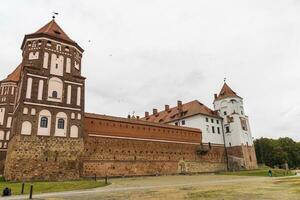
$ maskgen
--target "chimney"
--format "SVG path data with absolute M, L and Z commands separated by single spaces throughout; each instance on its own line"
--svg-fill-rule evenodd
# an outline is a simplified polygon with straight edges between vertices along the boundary
M 165 111 L 168 111 L 169 109 L 169 105 L 165 105 Z
M 218 98 L 217 97 L 217 94 L 214 94 L 214 99 Z
M 153 111 L 153 115 L 157 114 L 157 109 L 154 108 Z
M 139 120 L 140 118 L 140 116 L 136 116 L 136 119 Z
M 183 108 L 182 107 L 182 101 L 178 100 L 177 103 L 177 107 L 179 112 L 182 112 Z
M 149 112 L 146 111 L 145 113 L 145 117 L 149 117 Z
M 126 117 L 129 119 L 131 119 L 131 116 L 129 115 Z

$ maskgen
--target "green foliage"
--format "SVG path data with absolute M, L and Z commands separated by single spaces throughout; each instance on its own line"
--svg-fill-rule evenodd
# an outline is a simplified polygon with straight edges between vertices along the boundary
M 286 137 L 287 138 L 272 139 L 264 138 L 256 139 L 254 142 L 255 149 L 256 151 L 256 155 L 258 163 L 265 164 L 271 167 L 277 167 L 281 168 L 286 162 L 290 168 L 295 168 L 300 167 L 300 143 L 294 141 L 290 138 Z
M 224 175 L 229 175 L 246 176 L 262 176 L 267 177 L 268 175 L 269 168 L 263 167 L 265 168 L 262 168 L 254 170 L 248 170 L 232 172 L 220 172 L 217 174 Z M 281 169 L 271 169 L 272 171 L 272 175 L 273 177 L 277 177 L 288 176 L 294 175 L 296 174 L 289 170 L 288 171 Z
M 107 185 L 103 182 L 88 180 L 81 180 L 77 181 L 73 181 L 53 182 L 34 182 L 32 183 L 34 187 L 33 188 L 34 194 L 43 193 L 54 192 L 69 191 L 74 190 L 87 189 L 106 186 L 104 185 Z M 7 182 L 4 181 L 0 182 L 0 187 L 1 193 L 5 187 L 7 187 L 11 188 L 12 192 L 13 195 L 17 195 L 21 194 L 22 183 L 20 182 Z M 26 182 L 25 185 L 25 194 L 29 193 L 31 183 Z

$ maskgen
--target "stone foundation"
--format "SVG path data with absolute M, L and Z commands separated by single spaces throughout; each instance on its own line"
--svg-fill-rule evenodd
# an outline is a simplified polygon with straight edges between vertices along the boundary
M 82 155 L 83 147 L 83 139 L 77 139 L 58 137 L 26 136 L 16 135 L 11 140 L 8 150 L 4 173 L 6 180 L 14 181 L 31 180 L 67 180 L 80 178 L 80 156 Z
M 230 170 L 239 170 L 248 169 L 246 170 L 252 169 L 256 169 L 257 167 L 257 163 L 255 150 L 254 146 L 245 146 L 243 145 L 241 146 L 227 147 L 227 149 L 229 160 L 229 164 Z

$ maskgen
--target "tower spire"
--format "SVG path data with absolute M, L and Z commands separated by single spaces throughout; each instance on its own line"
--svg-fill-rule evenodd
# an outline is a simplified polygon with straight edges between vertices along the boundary
M 53 13 L 52 18 L 54 20 L 55 20 L 55 16 L 59 14 L 58 12 L 54 12 L 53 10 L 52 15 Z

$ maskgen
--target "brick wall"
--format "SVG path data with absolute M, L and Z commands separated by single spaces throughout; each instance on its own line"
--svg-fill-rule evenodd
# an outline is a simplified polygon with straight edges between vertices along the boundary
M 249 146 L 241 145 L 243 146 L 239 146 L 229 147 L 227 148 L 228 156 L 230 156 L 234 158 L 240 158 L 240 159 L 242 163 L 241 163 L 244 167 L 244 169 L 256 169 L 257 167 L 257 163 L 255 150 L 254 146 Z M 234 161 L 236 159 L 230 159 Z
M 200 145 L 201 141 L 201 134 L 200 130 L 160 124 L 152 123 L 136 120 L 103 116 L 86 116 L 85 121 L 86 133 L 85 138 L 83 162 L 83 176 L 87 177 L 96 175 L 99 176 L 126 176 L 145 175 L 164 174 L 189 173 L 210 172 L 226 170 L 224 146 L 214 146 L 204 155 L 197 154 L 197 149 Z
M 8 150 L 4 173 L 6 180 L 16 181 L 27 180 L 56 180 L 77 179 L 80 177 L 79 172 L 81 164 L 79 159 L 82 154 L 83 146 L 83 139 L 77 139 L 58 137 L 27 136 L 15 135 L 11 140 Z

